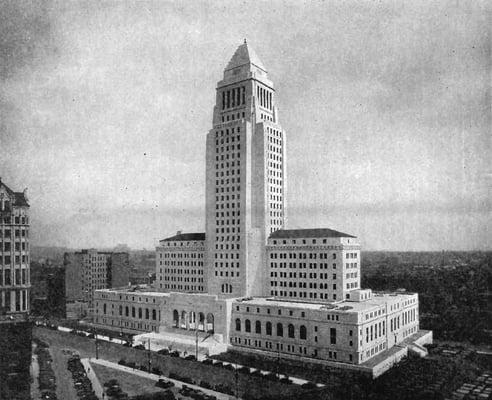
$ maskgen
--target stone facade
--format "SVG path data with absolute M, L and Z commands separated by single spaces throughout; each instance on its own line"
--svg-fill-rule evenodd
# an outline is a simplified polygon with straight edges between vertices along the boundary
M 29 212 L 29 206 L 24 192 L 14 192 L 0 180 L 0 317 L 19 318 L 23 319 L 29 312 L 30 296 L 30 283 Z
M 421 344 L 432 340 L 432 334 L 419 332 L 418 309 L 418 295 L 406 293 L 376 293 L 360 287 L 360 245 L 356 237 L 330 229 L 285 229 L 286 215 L 285 193 L 287 184 L 286 173 L 285 132 L 279 124 L 274 90 L 265 68 L 255 53 L 245 41 L 236 51 L 217 86 L 212 129 L 208 132 L 206 142 L 206 233 L 180 233 L 160 241 L 156 251 L 156 293 L 149 295 L 159 299 L 160 317 L 159 331 L 165 343 L 173 336 L 189 344 L 182 336 L 190 331 L 198 336 L 201 331 L 207 338 L 211 333 L 219 341 L 241 351 L 370 371 L 374 376 L 383 372 L 407 353 L 410 344 L 418 340 Z M 131 306 L 140 302 L 119 291 L 98 291 L 97 321 L 108 327 L 108 310 Z M 134 329 L 147 330 L 146 325 L 139 314 L 130 321 Z M 110 306 L 111 295 L 125 301 L 125 305 Z M 425 349 L 419 348 L 420 354 L 425 354 Z
M 114 290 L 108 289 L 95 291 L 94 296 L 94 305 L 93 322 L 97 325 L 108 327 L 128 333 L 151 332 L 158 332 L 161 321 L 161 311 L 169 294 L 157 292 L 150 292 L 145 289 L 135 288 Z
M 30 376 L 32 325 L 28 318 L 30 310 L 30 292 L 31 288 L 30 271 L 30 257 L 29 234 L 30 227 L 29 206 L 25 192 L 15 192 L 0 180 L 0 356 L 0 399 L 29 398 L 30 390 L 29 380 Z
M 206 263 L 208 267 L 209 293 L 229 298 L 241 296 L 262 295 L 266 289 L 265 246 L 268 234 L 284 227 L 285 191 L 285 133 L 279 123 L 276 108 L 275 91 L 264 66 L 249 45 L 245 43 L 238 48 L 224 71 L 224 76 L 217 86 L 212 128 L 207 135 L 206 146 Z
M 416 294 L 370 294 L 365 301 L 358 302 L 346 301 L 328 304 L 322 304 L 286 301 L 270 298 L 237 299 L 232 305 L 232 312 L 230 332 L 230 344 L 236 347 L 251 348 L 268 352 L 294 355 L 302 357 L 356 364 L 360 364 L 401 342 L 407 337 L 418 332 L 418 298 Z
M 182 234 L 179 232 L 173 237 L 159 241 L 159 245 L 156 249 L 156 286 L 159 290 L 167 292 L 178 292 L 201 293 L 207 292 L 207 282 L 204 264 L 205 247 L 204 234 L 202 233 Z
M 274 233 L 268 238 L 267 253 L 269 276 L 269 295 L 284 299 L 318 301 L 339 301 L 350 297 L 350 292 L 360 288 L 360 246 L 357 238 L 347 234 L 327 229 L 307 229 L 291 231 L 283 230 Z

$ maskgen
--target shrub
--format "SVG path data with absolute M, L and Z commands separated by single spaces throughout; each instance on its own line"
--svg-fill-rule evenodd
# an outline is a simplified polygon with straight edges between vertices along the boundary
M 212 389 L 212 386 L 206 381 L 200 381 L 199 386 L 200 386 L 207 389 Z
M 238 370 L 238 372 L 248 374 L 250 374 L 250 368 L 246 367 L 242 366 L 244 367 L 240 367 Z
M 224 363 L 223 368 L 229 370 L 233 371 L 236 369 L 230 364 L 225 364 Z
M 263 374 L 259 371 L 261 370 L 256 369 L 258 370 L 253 371 L 251 374 L 251 376 L 259 377 L 263 377 Z
M 265 379 L 272 381 L 277 381 L 278 379 L 277 375 L 271 372 L 265 375 L 264 376 Z
M 113 386 L 118 385 L 118 380 L 116 379 L 110 379 L 109 381 L 105 382 L 103 386 L 108 387 L 109 387 Z
M 216 385 L 214 390 L 219 392 L 231 395 L 234 395 L 234 393 L 232 389 L 222 384 L 218 384 L 220 385 Z
M 119 365 L 123 365 L 123 366 L 127 365 L 126 361 L 124 360 L 126 359 L 120 359 L 118 362 Z
M 317 387 L 315 383 L 309 381 L 305 383 L 300 386 L 304 389 L 311 390 L 316 388 Z

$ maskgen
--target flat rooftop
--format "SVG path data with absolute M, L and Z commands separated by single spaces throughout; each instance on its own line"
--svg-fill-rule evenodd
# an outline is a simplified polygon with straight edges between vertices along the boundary
M 371 299 L 358 302 L 350 301 L 344 301 L 333 303 L 312 302 L 296 301 L 277 299 L 270 297 L 240 298 L 235 299 L 235 302 L 258 306 L 287 307 L 301 309 L 347 313 L 356 313 L 372 309 L 374 307 L 379 307 L 383 305 L 388 301 L 393 300 L 398 297 L 409 296 L 414 294 L 412 293 L 397 293 L 375 293 Z
M 146 287 L 123 287 L 119 288 L 99 289 L 98 291 L 102 292 L 106 292 L 130 294 L 135 294 L 152 296 L 165 297 L 169 297 L 170 293 L 161 292 L 153 290 L 148 290 L 152 288 Z

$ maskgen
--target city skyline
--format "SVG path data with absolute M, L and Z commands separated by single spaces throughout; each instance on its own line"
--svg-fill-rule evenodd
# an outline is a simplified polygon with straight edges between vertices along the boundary
M 490 249 L 490 171 L 487 161 L 490 154 L 490 99 L 486 87 L 490 64 L 485 2 L 456 8 L 452 3 L 370 6 L 355 2 L 344 5 L 332 3 L 301 7 L 289 2 L 249 7 L 248 16 L 227 3 L 199 3 L 198 10 L 166 3 L 110 4 L 95 8 L 80 4 L 36 6 L 1 5 L 16 26 L 2 27 L 3 45 L 1 79 L 0 176 L 10 187 L 28 186 L 32 217 L 32 244 L 74 247 L 111 247 L 119 243 L 149 248 L 176 231 L 205 231 L 205 134 L 211 127 L 214 98 L 211 94 L 230 54 L 247 37 L 276 83 L 280 117 L 287 134 L 287 227 L 328 227 L 358 235 L 365 250 L 457 250 Z M 298 29 L 282 30 L 288 22 Z M 439 25 L 427 24 L 439 16 Z M 239 21 L 231 29 L 229 21 Z M 219 19 L 222 12 L 230 18 Z

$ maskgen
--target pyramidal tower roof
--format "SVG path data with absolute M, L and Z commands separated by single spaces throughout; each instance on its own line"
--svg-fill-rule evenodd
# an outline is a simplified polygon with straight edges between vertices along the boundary
M 250 46 L 245 39 L 243 44 L 238 47 L 233 56 L 226 67 L 225 71 L 248 64 L 252 64 L 266 72 L 266 69 L 254 50 Z

